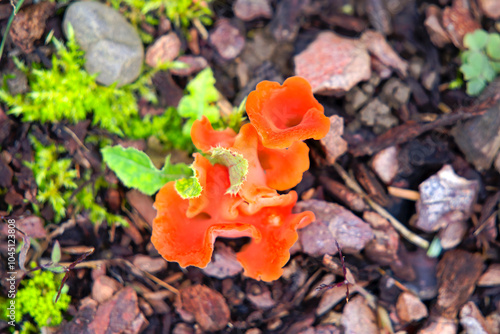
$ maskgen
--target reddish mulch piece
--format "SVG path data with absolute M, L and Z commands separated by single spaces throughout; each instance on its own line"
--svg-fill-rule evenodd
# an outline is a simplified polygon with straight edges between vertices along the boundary
M 56 4 L 51 2 L 39 2 L 39 3 L 22 8 L 14 18 L 10 31 L 10 35 L 14 43 L 25 53 L 30 53 L 34 51 L 34 42 L 41 38 L 44 31 L 46 21 L 54 12 Z

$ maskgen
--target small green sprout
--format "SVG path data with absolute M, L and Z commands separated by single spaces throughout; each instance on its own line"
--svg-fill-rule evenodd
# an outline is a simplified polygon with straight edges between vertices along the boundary
M 459 69 L 463 74 L 464 78 L 467 82 L 467 94 L 474 96 L 479 95 L 488 83 L 492 82 L 500 71 L 500 35 L 497 33 L 489 33 L 481 29 L 479 29 L 464 36 L 464 46 L 468 49 L 461 54 L 462 64 Z

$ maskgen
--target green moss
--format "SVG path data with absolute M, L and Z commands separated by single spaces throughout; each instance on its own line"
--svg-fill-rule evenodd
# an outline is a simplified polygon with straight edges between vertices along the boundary
M 71 300 L 70 296 L 68 296 L 64 288 L 57 303 L 54 302 L 58 290 L 62 280 L 63 275 L 54 273 L 47 271 L 42 272 L 35 272 L 34 276 L 21 282 L 20 287 L 15 297 L 16 313 L 16 323 L 20 324 L 24 317 L 28 315 L 33 319 L 33 323 L 26 321 L 22 323 L 23 333 L 31 333 L 36 329 L 34 324 L 40 328 L 46 326 L 57 326 L 63 321 L 63 314 L 67 309 Z M 7 314 L 2 312 L 2 318 L 6 319 Z M 2 305 L 2 310 L 6 310 L 6 306 Z
M 38 189 L 36 198 L 38 202 L 32 204 L 35 213 L 39 214 L 41 205 L 51 205 L 55 215 L 54 221 L 59 222 L 66 216 L 67 210 L 70 206 L 74 213 L 88 212 L 90 220 L 96 224 L 100 224 L 106 220 L 110 225 L 116 223 L 127 226 L 127 222 L 123 217 L 109 213 L 106 208 L 96 203 L 97 192 L 110 186 L 103 179 L 103 176 L 91 183 L 91 170 L 82 171 L 82 176 L 78 179 L 78 172 L 73 168 L 71 159 L 65 157 L 66 151 L 64 147 L 53 144 L 45 146 L 33 137 L 30 137 L 35 153 L 33 162 L 27 162 L 26 165 L 32 170 Z M 72 193 L 80 186 L 79 191 L 75 194 Z

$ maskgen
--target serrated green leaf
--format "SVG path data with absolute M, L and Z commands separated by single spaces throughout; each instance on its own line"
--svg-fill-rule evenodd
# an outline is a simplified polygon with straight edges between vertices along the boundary
M 496 33 L 492 33 L 489 37 L 488 42 L 486 46 L 486 51 L 489 57 L 495 60 L 500 60 L 500 34 Z
M 484 79 L 480 78 L 476 78 L 469 80 L 467 83 L 467 94 L 472 96 L 476 96 L 480 94 L 482 90 L 486 87 L 486 82 Z
M 61 258 L 61 250 L 59 242 L 56 240 L 53 247 L 51 257 L 51 261 L 55 264 L 59 263 L 59 262 Z
M 239 153 L 226 148 L 220 147 L 216 147 L 211 150 L 211 157 L 210 159 L 212 163 L 217 163 L 225 166 L 229 168 L 230 186 L 225 193 L 229 194 L 236 194 L 239 190 L 246 179 L 248 171 L 248 161 Z
M 187 165 L 182 163 L 174 164 L 170 164 L 170 157 L 167 156 L 164 167 L 160 170 L 155 167 L 149 157 L 143 152 L 131 147 L 125 149 L 121 146 L 117 145 L 112 147 L 106 147 L 101 150 L 104 160 L 111 170 L 113 170 L 121 181 L 128 187 L 135 188 L 148 195 L 151 195 L 158 191 L 165 183 L 192 175 L 191 169 Z
M 196 198 L 196 197 L 200 196 L 203 189 L 199 182 L 197 178 L 193 176 L 194 177 L 180 179 L 176 181 L 175 186 L 175 188 L 178 194 L 184 199 Z
M 465 47 L 472 50 L 479 50 L 485 47 L 488 40 L 489 35 L 486 31 L 481 29 L 476 29 L 473 33 L 469 33 L 465 35 L 463 42 Z

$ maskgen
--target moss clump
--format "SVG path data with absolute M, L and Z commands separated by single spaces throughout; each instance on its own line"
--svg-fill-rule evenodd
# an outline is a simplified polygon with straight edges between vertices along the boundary
M 40 328 L 46 326 L 57 326 L 63 321 L 63 314 L 67 309 L 70 303 L 71 298 L 66 292 L 64 288 L 56 304 L 54 301 L 58 290 L 62 280 L 63 275 L 54 273 L 47 271 L 42 272 L 37 272 L 34 276 L 27 280 L 23 280 L 17 293 L 15 298 L 16 312 L 16 323 L 20 324 L 24 316 L 28 315 L 33 319 L 34 324 L 29 323 L 28 321 L 22 324 L 23 332 L 33 332 L 35 323 Z M 7 314 L 2 314 L 2 318 L 6 318 Z M 6 306 L 1 308 L 6 311 Z

